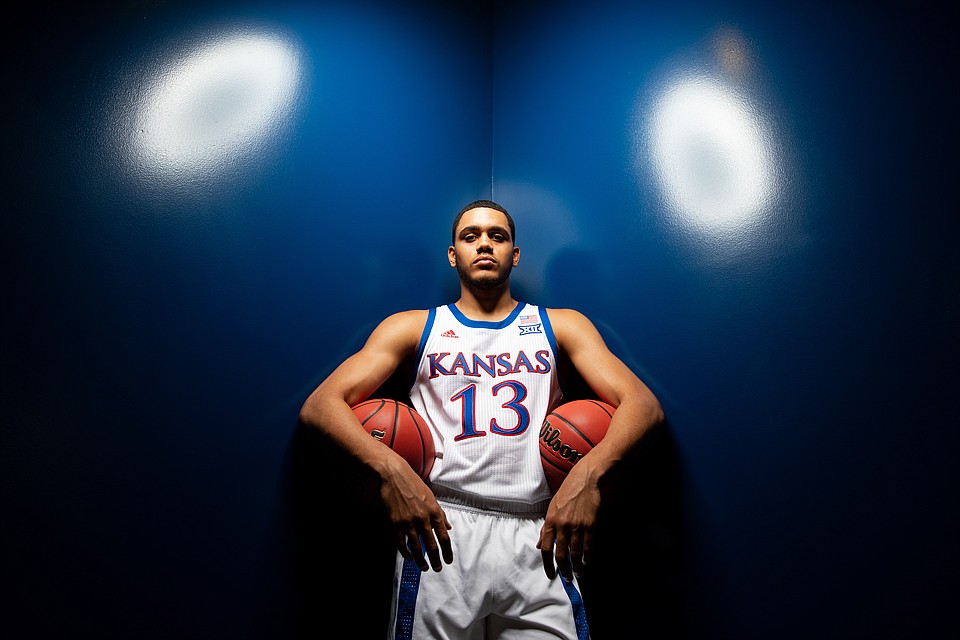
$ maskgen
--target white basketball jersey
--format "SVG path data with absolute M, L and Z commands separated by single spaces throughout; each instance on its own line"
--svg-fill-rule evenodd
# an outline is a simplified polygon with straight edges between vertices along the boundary
M 546 313 L 537 306 L 520 303 L 506 319 L 496 322 L 470 320 L 452 304 L 430 310 L 418 350 L 416 375 L 410 395 L 413 405 L 431 427 L 438 455 L 429 480 L 437 497 L 461 504 L 513 513 L 544 513 L 551 497 L 542 468 L 539 453 L 539 431 L 546 415 L 560 402 L 556 341 Z

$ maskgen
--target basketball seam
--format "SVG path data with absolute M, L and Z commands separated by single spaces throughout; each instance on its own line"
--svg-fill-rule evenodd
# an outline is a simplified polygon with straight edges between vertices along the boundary
M 568 425 L 572 430 L 580 436 L 583 441 L 587 443 L 592 447 L 596 446 L 594 442 L 580 431 L 574 424 L 562 416 L 555 413 L 551 413 L 550 415 L 558 418 Z
M 599 407 L 603 411 L 612 419 L 613 414 L 606 408 L 610 406 L 605 403 L 591 399 L 588 399 L 589 402 Z
M 353 409 L 354 411 L 359 408 L 361 408 L 368 404 L 378 404 L 379 406 L 375 409 L 361 421 L 361 424 L 364 425 L 378 413 L 380 409 L 384 406 L 385 402 L 384 400 L 368 400 L 354 406 Z
M 390 441 L 388 445 L 391 449 L 394 449 L 399 422 L 400 412 L 399 404 L 395 401 L 391 401 L 394 408 L 393 425 L 392 431 L 390 435 Z
M 419 438 L 421 451 L 420 456 L 420 467 L 417 474 L 423 477 L 426 468 L 426 464 L 427 454 L 425 444 L 425 440 L 419 424 L 415 416 L 411 407 L 406 406 L 411 422 L 417 427 L 416 431 Z

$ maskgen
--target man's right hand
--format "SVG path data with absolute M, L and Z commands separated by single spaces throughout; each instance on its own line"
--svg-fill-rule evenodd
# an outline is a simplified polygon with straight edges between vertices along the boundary
M 415 562 L 422 571 L 433 570 L 439 572 L 442 567 L 441 560 L 450 565 L 454 559 L 449 531 L 453 528 L 429 487 L 410 467 L 406 461 L 398 456 L 396 461 L 388 465 L 386 472 L 381 475 L 380 495 L 385 506 L 396 538 L 397 549 L 405 559 Z

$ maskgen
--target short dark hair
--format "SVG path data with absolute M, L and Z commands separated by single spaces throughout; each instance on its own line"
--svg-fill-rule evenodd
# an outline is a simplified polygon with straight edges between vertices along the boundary
M 511 234 L 511 240 L 515 245 L 516 241 L 515 222 L 509 213 L 504 207 L 493 201 L 484 199 L 480 199 L 470 203 L 462 208 L 453 221 L 452 232 L 452 243 L 455 244 L 457 228 L 463 216 L 466 212 L 476 208 L 488 208 L 496 210 L 504 214 L 506 218 Z

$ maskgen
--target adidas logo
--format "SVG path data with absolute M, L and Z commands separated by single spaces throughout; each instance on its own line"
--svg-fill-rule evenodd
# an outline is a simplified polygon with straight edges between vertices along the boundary
M 452 329 L 448 329 L 448 330 L 442 333 L 440 337 L 453 338 L 458 338 L 458 337 L 454 332 Z

